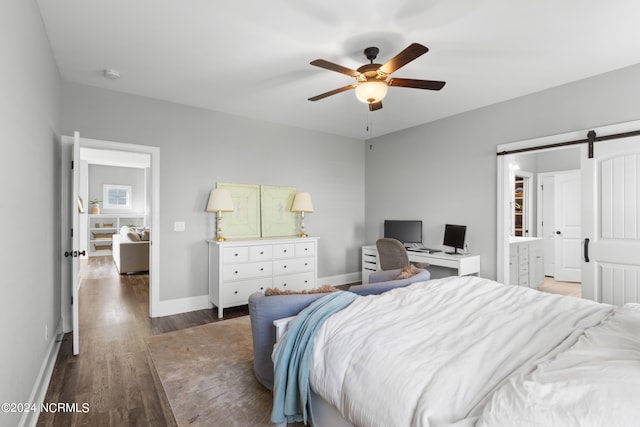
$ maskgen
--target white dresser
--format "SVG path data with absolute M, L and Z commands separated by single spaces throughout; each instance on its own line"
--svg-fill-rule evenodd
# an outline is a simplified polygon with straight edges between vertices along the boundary
M 509 260 L 510 266 L 509 284 L 528 287 L 536 289 L 544 283 L 544 240 L 540 238 L 516 237 L 510 237 L 510 256 Z
M 248 298 L 252 293 L 274 287 L 283 290 L 299 290 L 310 289 L 316 286 L 317 276 L 317 238 L 313 237 L 300 238 L 299 237 L 250 240 L 239 240 L 219 242 L 214 240 L 209 240 L 209 301 L 218 308 L 218 316 L 222 319 L 224 308 L 248 304 Z

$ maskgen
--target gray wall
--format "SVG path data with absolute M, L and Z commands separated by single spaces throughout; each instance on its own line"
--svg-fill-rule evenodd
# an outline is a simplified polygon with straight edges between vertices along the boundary
M 2 185 L 0 211 L 3 227 L 0 248 L 0 263 L 2 296 L 0 300 L 0 324 L 2 328 L 2 343 L 0 353 L 0 402 L 27 402 L 49 348 L 55 340 L 55 330 L 60 320 L 60 207 L 58 202 L 60 189 L 58 141 L 59 125 L 60 79 L 35 1 L 7 0 L 0 2 L 0 55 L 3 59 L 0 83 L 0 139 L 3 148 L 0 157 L 0 181 Z M 0 413 L 0 426 L 17 426 L 22 414 L 16 413 Z M 50 337 L 45 341 L 45 324 Z
M 219 182 L 290 186 L 311 193 L 315 212 L 306 216 L 305 223 L 308 234 L 319 237 L 319 276 L 324 277 L 359 272 L 359 248 L 364 240 L 364 158 L 362 154 L 363 141 L 268 123 L 70 83 L 64 83 L 62 98 L 62 133 L 70 135 L 77 130 L 83 137 L 160 147 L 160 201 L 161 225 L 160 300 L 207 295 L 207 239 L 215 235 L 214 215 L 205 212 L 209 192 Z M 174 221 L 186 221 L 186 232 L 173 232 Z
M 543 152 L 533 155 L 536 160 L 536 173 L 551 172 L 559 171 L 580 169 L 580 150 L 579 146 Z
M 94 199 L 98 199 L 103 201 L 100 205 L 101 209 L 101 213 L 145 213 L 145 193 L 146 189 L 145 180 L 145 170 L 141 168 L 123 167 L 96 165 L 89 164 L 88 169 L 88 200 Z M 104 209 L 103 188 L 103 184 L 130 185 L 132 189 L 131 209 Z
M 468 239 L 471 251 L 482 255 L 481 276 L 496 278 L 496 146 L 500 144 L 640 119 L 640 64 L 555 88 L 374 139 L 366 143 L 366 240 L 372 243 L 381 233 L 384 218 L 415 218 L 424 220 L 424 240 L 429 245 L 441 243 L 444 224 L 450 222 L 468 225 Z

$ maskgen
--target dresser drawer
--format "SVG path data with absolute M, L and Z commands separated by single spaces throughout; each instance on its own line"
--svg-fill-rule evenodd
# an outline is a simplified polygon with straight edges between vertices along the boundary
M 258 262 L 241 264 L 224 265 L 223 276 L 225 281 L 232 280 L 252 278 L 272 275 L 272 265 L 271 261 Z
M 259 246 L 251 246 L 249 249 L 249 260 L 252 261 L 271 260 L 273 255 L 273 245 L 261 245 Z
M 294 273 L 310 271 L 314 271 L 314 257 L 306 257 L 304 258 L 296 258 L 284 260 L 275 260 L 273 263 L 273 274 L 275 275 L 290 274 Z
M 233 247 L 223 248 L 222 253 L 222 259 L 224 264 L 234 263 L 241 262 L 245 262 L 249 260 L 249 247 L 239 246 L 237 247 Z
M 295 256 L 298 257 L 302 257 L 311 256 L 315 255 L 315 246 L 313 242 L 305 242 L 301 243 L 296 243 L 295 246 Z
M 520 274 L 518 283 L 520 286 L 524 286 L 528 287 L 529 285 L 529 278 L 528 274 L 526 275 L 521 275 Z
M 297 291 L 310 289 L 315 287 L 314 272 L 304 272 L 306 273 L 301 273 L 279 276 L 274 277 L 273 282 L 274 287 L 283 290 L 292 290 Z
M 362 257 L 363 257 L 363 261 L 368 262 L 377 263 L 377 260 L 378 258 L 376 254 L 366 253 L 368 252 L 363 252 Z
M 248 299 L 251 294 L 258 291 L 264 291 L 268 288 L 273 287 L 271 277 L 267 277 L 263 278 L 253 279 L 231 282 L 225 284 L 222 290 L 223 297 L 226 305 L 230 306 L 234 304 L 240 305 L 247 304 Z
M 527 275 L 529 272 L 529 268 L 528 264 L 519 264 L 518 267 L 518 274 L 521 275 Z
M 273 245 L 273 258 L 289 258 L 295 256 L 295 247 L 294 243 L 288 243 L 284 244 L 277 244 Z

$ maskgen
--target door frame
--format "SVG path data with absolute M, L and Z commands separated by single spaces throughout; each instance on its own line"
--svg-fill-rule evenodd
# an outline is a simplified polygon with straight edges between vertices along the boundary
M 497 250 L 496 263 L 497 281 L 508 284 L 509 278 L 509 242 L 511 189 L 509 185 L 509 164 L 514 157 L 510 155 L 497 155 Z M 583 129 L 566 133 L 524 140 L 498 145 L 496 151 L 498 153 L 531 147 L 539 147 L 551 144 L 584 139 L 589 130 L 593 130 L 598 134 L 606 135 L 633 131 L 640 128 L 640 120 Z M 541 149 L 540 151 L 562 150 L 564 146 L 555 148 Z M 587 150 L 581 150 L 582 154 Z
M 105 149 L 118 151 L 141 153 L 150 155 L 149 191 L 150 206 L 149 225 L 152 230 L 150 245 L 149 298 L 149 313 L 152 318 L 158 316 L 160 303 L 160 276 L 159 272 L 160 260 L 160 147 L 85 138 L 80 135 L 80 147 L 85 148 Z M 69 229 L 71 222 L 71 213 L 67 207 L 71 206 L 70 177 L 71 158 L 67 154 L 73 145 L 73 136 L 62 136 L 60 140 L 61 164 L 61 204 L 62 208 L 61 217 L 61 254 L 68 250 L 70 239 Z M 67 261 L 62 258 L 61 275 L 61 312 L 63 329 L 64 333 L 72 331 L 71 304 L 71 290 L 69 284 L 71 280 L 71 271 Z

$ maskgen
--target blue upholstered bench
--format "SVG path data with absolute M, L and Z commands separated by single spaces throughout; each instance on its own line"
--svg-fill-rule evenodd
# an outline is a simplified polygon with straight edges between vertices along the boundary
M 254 366 L 255 374 L 259 382 L 269 389 L 273 389 L 273 364 L 271 358 L 272 350 L 276 340 L 276 332 L 273 324 L 275 320 L 297 315 L 303 309 L 313 302 L 326 294 L 321 293 L 307 294 L 276 295 L 266 296 L 261 292 L 256 292 L 249 297 L 249 308 L 253 340 Z M 415 275 L 406 279 L 395 280 L 401 270 L 376 271 L 370 275 L 368 284 L 351 286 L 348 290 L 362 296 L 379 294 L 395 288 L 406 286 L 412 283 L 430 280 L 430 273 L 426 270 L 421 270 Z

